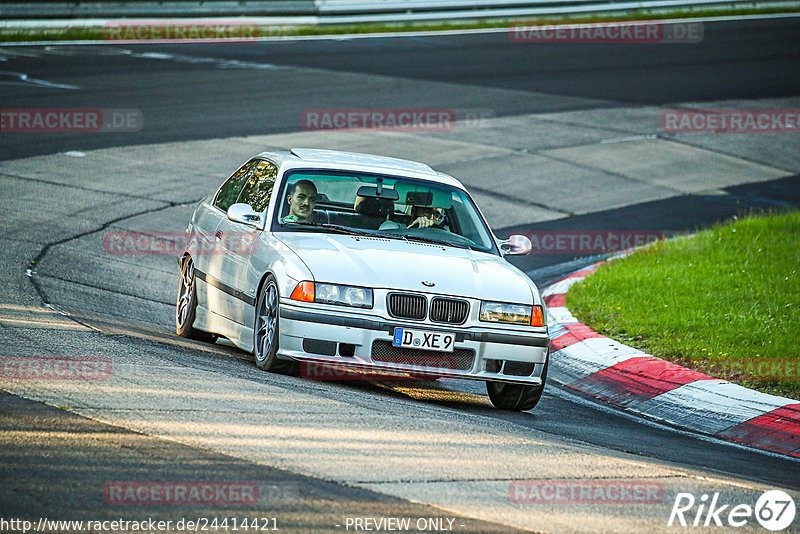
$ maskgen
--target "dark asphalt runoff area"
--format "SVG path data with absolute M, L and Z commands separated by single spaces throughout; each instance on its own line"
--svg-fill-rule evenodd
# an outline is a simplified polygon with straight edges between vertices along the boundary
M 481 35 L 338 40 L 320 40 L 233 44 L 73 46 L 58 47 L 63 53 L 33 57 L 12 54 L 0 69 L 2 107 L 42 108 L 141 109 L 148 128 L 132 133 L 35 134 L 5 136 L 0 144 L 0 160 L 71 150 L 300 131 L 302 112 L 309 108 L 484 108 L 499 116 L 606 107 L 620 107 L 693 101 L 785 97 L 800 94 L 800 45 L 797 18 L 707 23 L 701 44 L 521 44 L 512 42 L 506 32 Z M 25 73 L 31 79 L 81 86 L 79 90 L 60 89 L 20 82 L 11 73 Z M 159 54 L 177 55 L 173 60 L 158 60 Z M 294 67 L 321 69 L 312 75 Z M 450 83 L 468 89 L 454 92 Z
M 800 96 L 800 18 L 706 23 L 704 41 L 696 45 L 523 45 L 512 43 L 506 33 L 490 34 L 232 44 L 162 45 L 69 45 L 38 54 L 42 47 L 0 48 L 0 108 L 139 109 L 147 127 L 131 133 L 0 133 L 0 161 L 80 150 L 301 131 L 301 113 L 308 108 L 437 108 L 488 109 L 496 117 L 562 111 L 736 99 L 783 98 Z M 168 320 L 173 301 L 112 293 L 92 280 L 79 287 L 61 283 L 56 272 L 34 289 L 29 280 L 2 282 L 3 299 L 36 304 L 67 302 L 72 322 L 91 327 L 77 334 L 39 330 L 25 333 L 0 324 L 2 355 L 60 354 L 74 339 L 93 350 L 127 355 L 146 352 L 172 364 L 251 382 L 270 380 L 286 390 L 351 403 L 355 410 L 377 406 L 452 410 L 452 421 L 543 432 L 555 438 L 600 447 L 610 455 L 627 454 L 648 461 L 799 490 L 798 462 L 639 420 L 551 382 L 533 413 L 502 413 L 476 397 L 483 385 L 475 382 L 454 391 L 450 381 L 431 383 L 429 391 L 453 394 L 437 396 L 374 383 L 317 383 L 255 373 L 252 357 L 222 344 L 177 343 Z M 216 517 L 279 517 L 288 532 L 325 532 L 348 516 L 456 517 L 459 532 L 504 532 L 516 529 L 460 516 L 433 507 L 120 428 L 0 391 L 0 516 L 26 518 L 97 519 L 157 517 L 164 520 L 209 514 L 204 507 L 119 507 L 105 503 L 103 489 L 110 480 L 250 481 L 262 488 L 280 487 L 276 502 L 212 510 Z M 635 228 L 687 232 L 745 212 L 800 207 L 800 179 L 793 177 L 725 188 L 726 195 L 681 196 L 526 225 L 523 229 Z M 38 236 L 6 236 L 0 242 L 5 271 L 22 274 L 34 258 L 62 267 L 47 246 L 69 245 L 72 236 Z M 539 283 L 552 280 L 590 259 L 542 255 L 513 260 Z M 96 210 L 81 203 L 98 192 L 76 186 L 64 203 L 75 202 L 75 212 Z M 187 207 L 207 192 L 188 193 L 171 207 Z M 123 302 L 127 320 L 103 317 Z M 132 198 L 110 194 L 109 209 Z M 160 329 L 152 327 L 152 316 L 167 317 Z M 118 274 L 120 288 L 136 284 Z M 169 161 L 180 176 L 180 160 Z M 133 201 L 156 202 L 147 196 Z M 75 227 L 73 235 L 90 230 Z M 87 309 L 75 306 L 83 298 Z

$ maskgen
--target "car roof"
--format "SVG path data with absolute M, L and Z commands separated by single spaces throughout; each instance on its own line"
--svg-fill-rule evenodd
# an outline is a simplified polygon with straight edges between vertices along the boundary
M 384 174 L 397 174 L 434 181 L 463 188 L 462 184 L 453 177 L 434 170 L 426 164 L 409 160 L 369 154 L 310 148 L 293 148 L 289 151 L 271 152 L 263 152 L 258 156 L 275 159 L 286 168 L 319 168 L 374 172 Z

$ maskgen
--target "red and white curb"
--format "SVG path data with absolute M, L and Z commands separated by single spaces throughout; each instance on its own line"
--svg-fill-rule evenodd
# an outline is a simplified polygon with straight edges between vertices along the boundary
M 800 403 L 792 399 L 761 393 L 657 358 L 601 335 L 576 319 L 565 306 L 565 296 L 571 286 L 583 280 L 605 262 L 600 262 L 574 273 L 546 288 L 542 293 L 547 306 L 548 325 L 551 338 L 551 359 L 557 380 L 574 389 L 630 411 L 680 427 L 712 435 L 719 438 L 800 457 Z

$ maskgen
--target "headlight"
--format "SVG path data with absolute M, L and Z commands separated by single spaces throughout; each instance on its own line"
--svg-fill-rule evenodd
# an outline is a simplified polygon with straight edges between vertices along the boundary
M 292 293 L 291 299 L 301 301 L 364 308 L 372 308 L 373 304 L 373 294 L 371 289 L 359 287 L 324 283 L 317 283 L 305 281 L 298 284 Z
M 534 326 L 540 327 L 544 325 L 543 311 L 541 306 L 535 306 L 516 304 L 489 302 L 482 302 L 479 319 L 485 322 L 493 322 Z

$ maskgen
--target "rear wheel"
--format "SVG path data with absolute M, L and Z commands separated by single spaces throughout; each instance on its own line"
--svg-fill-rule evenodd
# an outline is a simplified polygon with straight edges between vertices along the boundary
M 516 411 L 527 411 L 532 409 L 537 405 L 543 394 L 549 362 L 549 357 L 542 372 L 542 384 L 539 386 L 529 386 L 487 381 L 486 386 L 488 394 L 493 405 L 498 409 Z
M 193 326 L 196 315 L 197 299 L 196 293 L 197 289 L 192 257 L 186 257 L 182 264 L 179 286 L 176 304 L 176 332 L 180 337 L 213 343 L 218 339 L 216 335 L 196 329 Z

